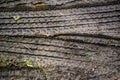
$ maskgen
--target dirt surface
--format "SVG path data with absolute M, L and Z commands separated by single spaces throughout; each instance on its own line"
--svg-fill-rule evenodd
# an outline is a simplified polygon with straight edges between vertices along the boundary
M 1 0 L 0 3 L 0 80 L 119 80 L 120 78 L 120 1 L 118 0 L 60 0 Z

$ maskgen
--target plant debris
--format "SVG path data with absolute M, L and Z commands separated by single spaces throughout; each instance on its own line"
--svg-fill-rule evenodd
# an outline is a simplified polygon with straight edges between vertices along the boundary
M 31 61 L 24 59 L 26 60 L 23 60 L 28 67 L 34 67 L 33 63 Z
M 16 21 L 20 19 L 20 16 L 13 16 L 13 19 Z

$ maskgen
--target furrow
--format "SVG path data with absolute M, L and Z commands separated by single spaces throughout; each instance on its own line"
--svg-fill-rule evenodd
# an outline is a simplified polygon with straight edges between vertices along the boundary
M 116 3 L 119 1 L 117 0 L 105 0 L 107 1 L 101 0 L 90 0 L 92 1 L 86 0 L 76 0 L 78 1 L 74 0 L 65 0 L 67 1 L 61 0 L 55 0 L 57 1 L 51 0 L 40 0 L 42 1 L 38 0 L 34 1 L 35 0 L 28 0 L 30 1 L 26 0 L 21 0 L 17 1 L 19 0 L 14 1 L 12 0 L 8 0 L 10 1 L 6 1 L 0 2 L 1 3 L 0 8 L 4 7 L 7 8 L 13 8 L 17 6 L 20 7 L 18 6 L 23 6 L 33 8 L 33 6 L 36 7 L 37 5 L 37 7 L 41 5 L 50 6 L 55 6 L 55 8 L 60 8 L 57 6 L 65 7 L 77 5 L 82 5 L 80 6 L 85 5 L 89 5 L 87 4 L 92 5 L 97 5 L 95 4 L 99 5 L 102 5 Z
M 106 24 L 104 23 L 114 22 L 118 21 L 119 23 L 120 17 L 120 16 L 115 16 L 111 17 L 103 18 L 87 19 L 82 19 L 74 20 L 60 21 L 47 22 L 43 22 L 43 23 L 38 20 L 36 21 L 30 22 L 24 22 L 24 21 L 20 23 L 15 23 L 12 25 L 16 25 L 17 27 L 17 24 L 21 24 L 19 26 L 22 24 L 26 24 L 27 23 L 27 27 L 24 28 L 33 28 L 31 27 L 35 28 L 38 27 L 36 28 L 41 27 L 45 28 L 48 27 L 52 27 L 50 28 L 55 27 L 62 27 L 60 26 L 64 27 L 62 26 L 68 26 L 81 25 L 85 25 L 94 24 L 92 25 L 97 24 L 103 23 Z M 4 21 L 5 20 L 1 21 L 1 24 L 5 25 L 5 24 L 9 25 L 8 24 L 13 24 L 9 22 L 9 20 L 7 24 L 7 19 L 5 23 Z M 12 29 L 11 26 L 10 28 Z M 23 28 L 25 27 L 20 27 Z
M 35 50 L 34 50 L 27 48 L 28 49 L 24 48 L 17 48 L 11 47 L 13 48 L 4 47 L 0 46 L 0 52 L 8 52 L 21 53 L 21 55 L 24 54 L 32 55 L 41 56 L 52 57 L 64 59 L 68 59 L 78 61 L 88 61 L 84 58 L 86 57 L 83 57 L 83 60 L 81 56 L 77 56 L 70 54 L 72 55 L 68 55 L 57 51 L 56 53 L 56 51 L 46 50 L 41 50 L 43 49 L 39 50 L 41 49 Z
M 118 5 L 112 5 L 104 6 L 90 7 L 81 8 L 75 9 L 77 8 L 69 9 L 56 10 L 52 10 L 48 11 L 50 10 L 46 11 L 37 11 L 33 12 L 35 11 L 31 11 L 27 12 L 29 11 L 25 12 L 26 11 L 22 12 L 24 11 L 21 12 L 20 11 L 18 12 L 0 12 L 0 18 L 12 18 L 13 16 L 28 17 L 48 17 L 57 16 L 55 17 L 61 16 L 72 15 L 83 14 L 98 13 L 103 12 L 107 12 L 111 11 L 120 10 L 119 6 L 120 7 L 119 3 Z
M 90 23 L 86 25 L 80 25 L 67 27 L 63 27 L 47 28 L 41 28 L 37 29 L 39 28 L 31 29 L 32 28 L 25 29 L 27 28 L 23 29 L 25 28 L 18 29 L 20 28 L 12 29 L 6 29 L 0 30 L 0 35 L 6 36 L 4 35 L 15 36 L 19 35 L 30 36 L 40 36 L 44 35 L 42 36 L 48 36 L 46 37 L 51 36 L 52 36 L 60 34 L 67 34 L 71 33 L 76 34 L 95 34 L 97 35 L 98 34 L 111 36 L 120 38 L 118 37 L 120 37 L 119 34 L 119 27 L 120 27 L 119 24 L 115 25 L 113 24 L 111 25 L 107 24 L 109 25 L 105 24 L 97 24 L 96 26 L 95 22 L 96 23 L 95 21 L 94 24 L 91 24 Z M 106 22 L 111 21 L 116 20 L 114 21 L 119 20 L 119 17 L 111 17 L 113 18 L 108 18 L 108 20 L 106 19 L 103 21 Z M 114 30 L 110 30 L 110 28 L 113 28 L 113 26 L 117 27 L 118 29 L 116 30 L 113 29 Z M 71 21 L 72 24 L 73 23 L 79 23 L 80 21 Z M 96 19 L 96 21 L 100 21 L 98 20 Z M 70 22 L 66 22 L 69 23 L 70 23 Z
M 95 52 L 93 51 L 82 49 L 78 49 L 80 50 L 76 49 L 77 50 L 75 51 L 79 53 L 76 53 L 75 54 L 74 49 L 70 48 L 72 49 L 68 48 L 65 48 L 61 46 L 57 46 L 56 44 L 56 46 L 52 45 L 42 44 L 37 45 L 35 44 L 25 43 L 13 42 L 1 41 L 0 43 L 0 47 L 1 46 L 5 47 L 3 46 L 10 48 L 20 48 L 25 49 L 23 48 L 28 49 L 28 51 L 36 50 L 41 51 L 49 51 L 53 52 L 51 51 L 55 52 L 62 53 L 70 55 L 78 55 L 82 56 L 83 54 L 83 57 L 86 52 Z
M 100 4 L 101 2 L 101 4 L 113 2 L 118 1 L 116 0 L 105 0 L 107 1 L 101 0 L 65 0 L 67 1 L 61 0 L 52 1 L 54 0 L 49 0 L 45 2 L 47 5 L 56 5 L 54 6 L 61 5 L 59 6 L 64 5 L 70 4 L 68 5 L 77 3 L 82 4 Z
M 38 61 L 36 62 L 41 62 L 44 64 L 49 65 L 53 66 L 51 65 L 58 66 L 62 66 L 60 65 L 68 67 L 70 66 L 71 67 L 83 67 L 81 65 L 85 63 L 87 61 L 83 62 L 85 61 L 76 61 L 68 59 L 60 58 L 53 57 L 41 56 L 32 55 L 26 54 L 20 55 L 23 53 L 6 52 L 2 52 L 3 54 L 4 55 L 9 56 L 7 55 L 15 57 L 14 56 L 20 57 L 18 56 L 20 56 L 24 59 L 28 59 L 32 61 L 36 61 L 34 62 Z M 88 65 L 90 65 L 90 63 L 85 64 Z M 0 53 L 1 53 L 1 52 L 0 51 Z M 43 62 L 44 62 L 45 63 L 43 63 Z M 87 67 L 86 66 L 86 68 L 87 68 Z
M 69 41 L 73 41 L 86 44 L 90 44 L 103 46 L 110 47 L 119 47 L 120 45 L 120 41 L 119 40 L 115 40 L 111 38 L 106 39 L 104 38 L 99 38 L 99 35 L 97 39 L 97 37 L 87 36 L 89 37 L 85 36 L 82 36 L 78 34 L 68 34 L 70 35 L 66 34 L 61 34 L 63 35 L 59 35 L 52 39 L 54 39 L 58 38 L 56 39 L 61 40 L 66 41 L 64 40 Z M 68 36 L 67 37 L 67 35 L 68 35 Z M 73 36 L 72 37 L 72 35 L 73 35 Z M 50 39 L 49 38 L 49 40 L 50 40 Z M 4 45 L 5 45 L 5 44 L 4 43 Z M 62 51 L 62 50 L 61 49 L 61 51 Z
M 116 46 L 117 47 L 118 46 L 119 48 L 120 44 L 120 41 L 112 40 L 108 39 L 96 38 L 90 37 L 86 37 L 80 36 L 76 34 L 76 36 L 68 35 L 69 36 L 62 34 L 64 35 L 58 36 L 55 38 L 67 40 L 71 40 L 75 41 L 73 40 L 87 42 L 93 44 L 99 44 L 103 45 Z
M 23 43 L 15 42 L 9 42 L 1 41 L 0 46 L 1 46 L 0 49 L 2 51 L 7 51 L 19 53 L 23 54 L 21 53 L 26 53 L 30 55 L 46 56 L 60 57 L 69 59 L 74 60 L 79 60 L 77 61 L 82 60 L 93 60 L 93 61 L 98 60 L 102 57 L 102 54 L 105 58 L 105 56 L 107 57 L 111 55 L 107 50 L 112 48 L 107 48 L 107 46 L 105 50 L 101 50 L 102 46 L 101 49 L 99 45 L 99 49 L 97 48 L 98 46 L 93 45 L 89 44 L 91 45 L 85 45 L 89 47 L 84 47 L 85 44 L 79 44 L 80 46 L 78 47 L 86 48 L 83 50 L 79 50 L 65 49 L 61 47 L 61 48 L 53 46 L 41 45 L 28 44 L 27 42 L 27 44 Z M 85 49 L 89 49 L 88 50 L 92 47 L 92 49 L 96 50 L 94 51 L 89 51 L 85 50 Z M 93 56 L 97 56 L 96 57 L 94 60 L 92 58 Z M 86 59 L 86 55 L 88 55 L 90 56 Z M 102 60 L 104 60 L 103 58 Z M 103 54 L 104 53 L 106 54 Z M 108 59 L 109 61 L 109 58 Z
M 86 21 L 85 23 L 80 23 L 82 22 L 78 23 L 74 22 L 76 23 L 67 23 L 68 21 L 65 23 L 60 25 L 60 23 L 64 23 L 63 22 L 56 22 L 56 25 L 55 22 L 45 23 L 31 23 L 27 22 L 29 23 L 25 23 L 17 24 L 18 23 L 14 24 L 0 24 L 0 28 L 1 30 L 4 29 L 27 29 L 32 28 L 30 29 L 37 28 L 35 29 L 40 28 L 53 28 L 57 27 L 55 28 L 62 27 L 72 27 L 76 26 L 80 25 L 78 26 L 89 25 L 93 25 L 93 27 L 96 26 L 103 25 L 107 25 L 105 26 L 110 25 L 114 25 L 112 26 L 108 26 L 111 27 L 110 29 L 116 28 L 114 29 L 119 28 L 118 24 L 119 26 L 119 19 L 118 21 L 114 21 L 110 22 L 112 21 L 108 22 L 103 22 L 97 23 L 91 22 L 91 23 Z M 85 21 L 84 19 L 83 21 Z M 59 25 L 57 24 L 59 23 Z
M 47 77 L 45 80 L 48 79 L 53 80 L 51 79 L 55 79 L 50 77 L 54 77 L 57 73 L 58 76 L 56 76 L 57 79 L 59 75 L 61 75 L 62 72 L 63 75 L 62 76 L 67 75 L 67 78 L 68 80 L 69 78 L 68 74 L 69 75 L 70 74 L 72 74 L 73 80 L 76 79 L 77 79 L 80 77 L 80 75 L 82 79 L 89 79 L 87 78 L 97 79 L 95 80 L 100 79 L 97 77 L 101 77 L 101 75 L 109 76 L 109 72 L 111 74 L 113 74 L 113 71 L 116 77 L 116 73 L 118 72 L 114 72 L 116 71 L 115 67 L 113 70 L 110 66 L 105 66 L 107 67 L 103 66 L 106 64 L 103 62 L 102 63 L 96 62 L 84 62 L 69 60 L 54 58 L 50 57 L 50 58 L 35 56 L 24 55 L 13 53 L 3 52 L 3 53 L 6 57 L 10 57 L 10 59 L 12 55 L 13 59 L 15 56 L 15 58 L 19 58 L 21 55 L 22 59 L 27 59 L 31 60 L 35 62 L 40 63 L 47 66 L 48 67 L 45 67 L 43 68 L 46 73 Z M 34 72 L 32 71 L 34 70 L 29 69 L 30 71 L 29 72 L 28 78 L 31 75 L 33 76 L 33 74 L 31 74 L 29 73 Z M 95 68 L 95 71 L 99 72 L 97 74 L 95 73 L 91 73 L 94 71 L 91 69 Z M 48 72 L 52 72 L 52 74 L 53 75 L 49 75 L 49 73 L 47 75 L 47 71 Z M 18 71 L 14 72 L 17 74 L 20 72 Z M 105 69 L 104 73 L 103 71 L 101 72 L 102 69 Z M 34 75 L 38 75 L 37 74 L 36 71 Z M 26 76 L 27 74 L 28 73 L 23 74 Z M 54 70 L 55 72 L 56 73 L 53 73 Z M 83 75 L 82 76 L 81 75 L 81 74 L 85 74 Z M 25 69 L 24 69 L 25 71 L 27 70 Z M 77 71 L 78 73 L 75 72 Z M 60 74 L 58 73 L 59 72 L 60 72 Z M 41 64 L 37 64 L 39 65 Z M 57 72 L 55 71 L 59 71 Z M 106 79 L 108 79 L 107 77 Z M 40 77 L 40 74 L 39 75 Z
M 97 12 L 93 13 L 95 12 L 91 13 L 74 13 L 76 14 L 73 13 L 65 14 L 53 15 L 54 14 L 50 15 L 44 14 L 43 16 L 43 12 L 42 12 L 39 11 L 39 14 L 37 10 L 36 13 L 29 11 L 28 13 L 24 12 L 23 13 L 19 12 L 13 12 L 9 13 L 7 12 L 3 12 L 6 14 L 2 14 L 2 12 L 0 12 L 0 19 L 13 19 L 13 16 L 20 16 L 22 18 L 55 18 L 59 17 L 58 18 L 64 17 L 68 17 L 72 16 L 70 17 L 74 16 L 72 17 L 77 16 L 79 15 L 80 17 L 84 16 L 82 17 L 89 17 L 90 16 L 91 17 L 95 17 L 97 14 L 98 16 L 96 17 L 98 17 L 102 16 L 101 17 L 105 16 L 109 16 L 114 14 L 115 15 L 114 13 L 118 14 L 120 10 L 115 9 L 110 11 Z M 54 11 L 50 11 L 48 12 L 52 12 Z M 53 13 L 55 14 L 55 12 Z M 89 16 L 87 16 L 88 14 Z M 56 11 L 57 13 L 57 10 Z M 47 14 L 47 11 L 46 12 Z M 81 15 L 83 16 L 80 16 Z
M 35 39 L 35 42 L 33 40 L 32 43 L 24 41 L 26 39 L 22 40 L 22 42 L 19 41 L 3 40 L 4 39 L 0 40 L 1 41 L 1 45 L 3 45 L 5 43 L 7 45 L 6 43 L 12 43 L 10 44 L 12 48 L 12 46 L 18 46 L 14 44 L 25 44 L 23 45 L 24 48 L 26 46 L 27 47 L 29 45 L 30 46 L 30 45 L 34 45 L 34 48 L 37 48 L 37 46 L 48 46 L 49 47 L 49 46 L 56 47 L 56 48 L 59 48 L 62 49 L 62 48 L 67 50 L 76 50 L 76 51 L 80 51 L 81 50 L 82 51 L 82 50 L 85 50 L 85 51 L 91 51 L 91 52 L 95 52 L 91 50 L 85 49 L 81 47 L 78 48 L 70 45 L 67 46 L 63 46 L 63 44 L 61 45 L 56 42 L 60 41 L 61 43 L 64 43 L 59 40 L 57 41 L 57 40 L 51 40 L 52 41 L 51 43 L 45 41 L 45 42 L 42 43 L 39 43 L 39 42 L 38 43 L 36 42 L 37 39 Z M 55 41 L 56 45 L 52 42 Z M 28 41 L 32 40 L 32 39 L 28 39 Z M 44 40 L 43 38 L 42 40 L 39 40 L 41 42 L 42 40 Z M 47 39 L 49 41 L 50 39 Z M 27 45 L 27 46 L 26 46 Z M 36 47 L 35 47 L 36 46 Z
M 14 21 L 14 18 L 10 19 L 6 19 L 2 18 L 4 19 L 0 19 L 0 24 L 18 24 L 23 23 L 25 23 L 23 24 L 28 23 L 32 25 L 34 23 L 48 23 L 49 25 L 50 22 L 54 22 L 52 23 L 57 22 L 69 21 L 78 20 L 87 20 L 85 19 L 89 20 L 94 19 L 92 20 L 96 19 L 94 20 L 99 19 L 105 19 L 110 17 L 119 16 L 120 16 L 120 12 L 110 12 L 112 13 L 107 13 L 93 14 L 78 15 L 67 16 L 57 17 L 44 18 L 40 18 L 36 17 L 35 19 L 34 17 L 28 18 L 30 17 L 26 18 L 22 18 L 21 16 L 20 20 L 16 21 L 15 19 Z
M 9 48 L 9 49 L 5 47 L 0 47 L 0 51 L 1 53 L 4 52 L 2 53 L 6 52 L 10 54 L 13 54 L 11 53 L 16 54 L 27 55 L 31 56 L 44 57 L 48 58 L 61 59 L 62 61 L 62 59 L 74 61 L 81 62 L 81 61 L 86 63 L 94 61 L 94 62 L 99 61 L 101 63 L 103 63 L 104 60 L 104 64 L 105 63 L 109 62 L 112 58 L 113 56 L 114 58 L 114 54 L 112 54 L 112 57 L 107 55 L 109 55 L 109 54 L 107 51 L 106 54 L 102 55 L 104 54 L 96 54 L 88 52 L 87 51 L 87 55 L 88 55 L 90 56 L 86 56 L 80 57 L 82 56 L 69 55 L 65 55 L 61 53 L 48 51 L 49 52 L 45 51 L 33 50 L 30 52 L 29 51 L 25 49 L 15 48 Z M 105 56 L 104 57 L 104 58 L 101 57 Z M 93 58 L 94 56 L 94 60 Z
M 106 47 L 104 46 L 99 45 L 91 44 L 86 43 L 86 44 L 82 42 L 75 42 L 67 40 L 66 41 L 63 39 L 59 40 L 61 39 L 56 39 L 42 38 L 38 39 L 40 38 L 14 38 L 8 39 L 10 38 L 5 38 L 4 40 L 4 38 L 0 40 L 1 41 L 1 45 L 3 45 L 3 43 L 6 43 L 6 45 L 17 46 L 19 46 L 16 44 L 25 44 L 22 46 L 26 45 L 26 48 L 28 46 L 35 45 L 34 48 L 37 48 L 37 46 L 49 46 L 47 47 L 52 46 L 51 48 L 54 47 L 57 51 L 57 48 L 64 50 L 66 50 L 66 52 L 69 52 L 69 49 L 71 53 L 72 52 L 76 54 L 80 51 L 96 52 L 100 52 L 103 51 L 104 52 L 105 51 L 106 53 L 106 49 L 102 49 L 101 51 L 101 48 L 96 48 L 99 47 Z M 7 44 L 10 43 L 12 44 Z M 113 48 L 115 47 L 110 47 Z

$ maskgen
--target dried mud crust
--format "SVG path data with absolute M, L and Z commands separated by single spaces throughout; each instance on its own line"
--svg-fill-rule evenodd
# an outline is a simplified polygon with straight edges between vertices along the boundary
M 24 76 L 19 68 L 15 68 L 14 70 L 9 67 L 7 72 L 4 68 L 0 69 L 0 80 L 8 80 L 6 79 L 13 80 L 52 80 L 119 80 L 120 76 L 120 5 L 118 0 L 74 0 L 36 0 L 2 0 L 0 3 L 0 56 L 4 56 L 11 59 L 27 59 L 33 62 L 39 66 L 44 72 L 42 72 L 37 69 L 21 68 L 25 71 Z M 47 5 L 50 10 L 44 9 L 46 10 L 37 11 L 41 9 L 40 8 L 41 4 Z M 16 6 L 19 7 L 28 6 L 27 11 L 23 11 L 23 9 L 15 10 Z M 35 7 L 36 4 L 39 9 L 37 10 L 30 7 L 33 6 Z M 55 7 L 57 9 L 52 9 L 51 7 Z M 72 6 L 76 5 L 79 7 Z M 81 6 L 84 5 L 85 7 Z

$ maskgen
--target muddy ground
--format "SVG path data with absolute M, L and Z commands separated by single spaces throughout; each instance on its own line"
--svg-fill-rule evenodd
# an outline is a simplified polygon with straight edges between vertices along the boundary
M 61 0 L 1 0 L 0 3 L 0 80 L 120 80 L 120 1 L 118 0 Z

